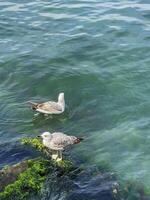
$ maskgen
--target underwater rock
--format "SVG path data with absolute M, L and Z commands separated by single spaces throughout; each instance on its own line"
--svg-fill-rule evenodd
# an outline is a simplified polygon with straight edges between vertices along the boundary
M 74 189 L 67 198 L 66 200 L 83 200 L 81 199 L 87 200 L 92 199 L 97 200 L 101 199 L 102 200 L 112 200 L 119 199 L 117 196 L 119 186 L 115 178 L 114 174 L 108 172 L 106 173 L 102 173 L 95 167 L 96 168 L 87 169 L 87 171 L 85 171 L 81 172 L 79 176 L 76 179 L 76 186 Z M 116 192 L 116 194 L 113 193 L 114 189 Z
M 94 166 L 94 167 L 78 169 L 67 174 L 60 176 L 56 174 L 50 174 L 47 179 L 45 183 L 39 198 L 38 200 L 48 200 L 52 199 L 59 200 L 61 199 L 66 200 L 90 200 L 88 199 L 97 200 L 115 200 L 115 199 L 119 200 L 117 194 L 112 193 L 115 189 L 118 193 L 118 188 L 119 186 L 116 181 L 114 174 L 110 173 L 101 173 L 98 168 Z M 70 175 L 74 173 L 74 176 Z
M 125 199 L 134 200 L 150 200 L 150 189 L 146 187 L 143 183 L 141 183 L 138 181 L 132 180 L 127 181 L 122 187 L 121 185 L 120 193 L 119 195 L 122 200 L 127 200 Z

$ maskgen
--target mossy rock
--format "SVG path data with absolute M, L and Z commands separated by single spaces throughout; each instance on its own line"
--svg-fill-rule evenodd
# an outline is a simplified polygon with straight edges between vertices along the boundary
M 20 163 L 12 166 L 11 167 L 9 166 L 4 167 L 1 171 L 0 169 L 0 192 L 4 190 L 5 186 L 6 186 L 11 183 L 12 183 L 17 180 L 18 177 L 20 173 L 24 172 L 28 167 L 28 161 L 24 161 Z
M 40 159 L 36 159 L 38 160 L 30 160 L 26 161 L 27 167 L 27 168 L 24 172 L 20 173 L 20 174 L 15 182 L 10 184 L 5 187 L 4 191 L 0 193 L 0 200 L 22 200 L 29 196 L 30 193 L 38 193 L 41 189 L 47 176 L 50 172 L 51 170 L 49 166 L 50 166 L 50 162 L 46 160 Z M 9 171 L 11 168 L 10 166 L 10 168 Z M 13 177 L 13 172 L 12 175 Z
M 0 200 L 24 200 L 32 194 L 33 195 L 39 194 L 45 182 L 47 178 L 47 177 L 50 173 L 54 173 L 57 171 L 58 176 L 61 176 L 65 174 L 70 174 L 68 173 L 75 175 L 76 173 L 76 168 L 71 161 L 67 160 L 59 161 L 61 162 L 56 162 L 50 159 L 41 158 L 37 158 L 39 159 L 28 160 L 16 165 L 5 168 L 4 169 L 0 171 L 0 175 L 4 174 L 3 175 L 3 178 L 0 178 L 0 185 L 4 185 L 1 189 L 0 196 Z M 25 145 L 30 145 L 40 151 L 47 154 L 48 155 L 49 153 L 42 143 L 38 138 L 23 138 L 21 142 Z
M 25 170 L 17 176 L 16 175 L 14 168 L 14 166 L 8 167 L 9 168 L 1 171 L 5 171 L 6 176 L 7 178 L 7 170 L 11 171 L 11 169 L 13 169 L 13 173 L 11 172 L 11 176 L 14 177 L 13 180 L 16 179 L 12 184 L 12 178 L 8 186 L 6 186 L 2 192 L 0 192 L 0 200 L 24 200 L 31 196 L 31 195 L 35 195 L 40 194 L 42 188 L 47 178 L 50 174 L 56 173 L 59 177 L 64 175 L 66 174 L 72 178 L 76 176 L 80 171 L 80 169 L 73 166 L 72 162 L 68 161 L 65 160 L 58 163 L 43 159 L 43 158 L 33 159 L 35 160 L 22 161 L 26 163 L 26 170 Z M 20 165 L 18 164 L 16 169 L 18 168 L 19 170 L 19 166 L 22 166 L 21 162 Z M 0 179 L 0 183 L 1 185 L 1 181 Z M 8 184 L 8 179 L 7 182 Z

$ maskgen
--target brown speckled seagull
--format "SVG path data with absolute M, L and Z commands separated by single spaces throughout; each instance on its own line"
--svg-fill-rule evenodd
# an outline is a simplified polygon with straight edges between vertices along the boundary
M 65 108 L 65 104 L 64 93 L 60 93 L 58 97 L 58 101 L 56 102 L 52 101 L 48 101 L 43 103 L 37 103 L 29 101 L 28 103 L 30 103 L 33 110 L 35 110 L 40 113 L 47 114 L 45 115 L 52 114 L 60 114 L 64 112 Z
M 61 132 L 56 132 L 52 133 L 48 132 L 45 132 L 40 136 L 43 140 L 43 145 L 49 149 L 53 150 L 52 151 L 52 159 L 56 160 L 57 161 L 61 161 L 62 159 L 62 152 L 66 147 L 71 145 L 81 143 L 79 142 L 83 140 L 83 138 L 81 138 L 74 136 L 69 136 Z M 55 154 L 53 153 L 56 152 Z

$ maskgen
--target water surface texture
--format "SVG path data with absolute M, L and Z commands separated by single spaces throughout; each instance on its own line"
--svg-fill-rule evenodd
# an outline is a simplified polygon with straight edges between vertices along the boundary
M 0 0 L 0 167 L 9 164 L 15 163 L 23 159 L 32 157 L 34 153 L 33 150 L 23 149 L 19 144 L 20 138 L 27 136 L 35 136 L 45 130 L 54 131 L 63 131 L 68 134 L 81 135 L 85 137 L 85 141 L 70 151 L 70 155 L 73 159 L 82 161 L 86 166 L 94 164 L 98 166 L 104 163 L 109 166 L 114 171 L 125 181 L 130 179 L 141 182 L 150 188 L 150 175 L 149 171 L 150 165 L 150 4 L 149 0 L 91 0 L 68 0 L 36 0 L 32 1 L 24 0 L 15 0 L 9 1 Z M 62 91 L 66 92 L 65 93 L 67 108 L 65 113 L 59 117 L 55 117 L 52 119 L 46 119 L 43 117 L 33 117 L 33 113 L 25 103 L 29 100 L 33 100 L 44 101 L 50 99 L 57 99 L 57 94 Z

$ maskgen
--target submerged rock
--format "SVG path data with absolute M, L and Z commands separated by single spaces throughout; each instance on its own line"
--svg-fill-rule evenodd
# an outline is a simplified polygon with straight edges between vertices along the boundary
M 101 173 L 97 167 L 93 167 L 89 168 L 83 169 L 72 171 L 73 172 L 66 174 L 68 175 L 58 176 L 57 174 L 53 174 L 49 175 L 45 183 L 40 196 L 38 200 L 49 200 L 53 199 L 58 200 L 62 199 L 63 200 L 94 200 L 112 200 L 119 199 L 116 194 L 113 193 L 113 192 L 115 188 L 118 193 L 118 185 L 113 174 L 111 173 Z M 71 173 L 76 175 L 72 177 Z
M 125 183 L 125 184 L 121 186 L 120 194 L 119 195 L 122 200 L 127 200 L 125 199 L 132 200 L 150 200 L 150 189 L 145 187 L 143 184 L 138 181 L 132 180 L 130 180 Z

